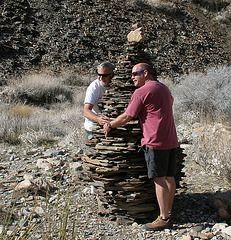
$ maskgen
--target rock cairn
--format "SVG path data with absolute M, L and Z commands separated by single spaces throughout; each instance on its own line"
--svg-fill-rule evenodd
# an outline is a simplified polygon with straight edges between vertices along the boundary
M 135 119 L 122 127 L 110 131 L 109 137 L 105 138 L 102 127 L 98 125 L 93 131 L 92 147 L 94 144 L 94 150 L 88 152 L 81 157 L 84 163 L 85 174 L 93 181 L 93 185 L 97 194 L 98 206 L 98 210 L 99 214 L 106 214 L 115 216 L 119 219 L 135 221 L 140 221 L 152 218 L 158 207 L 155 195 L 153 184 L 147 177 L 147 170 L 143 152 L 140 145 L 141 134 L 141 130 L 138 119 Z M 118 58 L 118 64 L 116 67 L 117 73 L 113 80 L 111 89 L 102 98 L 101 106 L 103 109 L 102 114 L 108 116 L 112 119 L 123 113 L 127 106 L 135 87 L 131 81 L 131 69 L 136 63 L 144 61 L 148 62 L 148 57 L 143 50 L 145 46 L 145 43 L 129 42 L 126 45 L 125 54 Z M 181 173 L 183 158 L 184 156 L 180 148 L 178 152 L 177 175 L 176 180 L 178 184 L 183 174 Z

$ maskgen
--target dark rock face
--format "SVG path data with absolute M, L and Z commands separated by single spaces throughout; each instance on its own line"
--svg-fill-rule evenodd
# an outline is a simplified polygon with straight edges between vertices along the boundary
M 135 4 L 136 1 L 130 1 L 116 0 L 112 1 L 98 0 L 84 0 L 80 1 L 66 0 L 55 1 L 51 0 L 0 0 L 0 76 L 3 80 L 13 75 L 23 73 L 28 70 L 34 68 L 48 67 L 53 73 L 57 73 L 64 68 L 70 67 L 78 71 L 84 70 L 93 71 L 98 63 L 105 60 L 110 60 L 115 63 L 122 52 L 132 25 L 137 22 L 141 22 L 144 27 L 144 31 L 147 38 L 147 47 L 146 52 L 151 55 L 153 64 L 160 73 L 173 77 L 196 70 L 202 70 L 207 67 L 222 64 L 230 65 L 230 50 L 226 43 L 227 35 L 230 31 L 230 27 L 213 24 L 197 5 L 198 3 L 185 0 L 180 3 L 172 1 L 172 6 L 152 8 L 144 4 Z
M 11 1 L 1 1 L 0 31 L 0 57 L 1 55 L 0 61 L 1 77 L 6 77 L 23 69 L 25 70 L 31 68 L 31 66 L 39 61 L 39 55 L 36 51 L 35 43 L 33 43 L 33 39 L 39 36 L 39 32 L 35 29 L 35 20 L 32 13 L 29 3 L 25 0 Z

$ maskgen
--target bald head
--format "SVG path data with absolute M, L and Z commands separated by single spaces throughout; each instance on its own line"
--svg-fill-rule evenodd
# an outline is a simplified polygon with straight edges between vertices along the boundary
M 133 68 L 137 70 L 136 71 L 148 70 L 147 71 L 149 76 L 153 78 L 155 81 L 157 78 L 157 73 L 155 69 L 148 64 L 146 63 L 140 63 L 136 64 Z

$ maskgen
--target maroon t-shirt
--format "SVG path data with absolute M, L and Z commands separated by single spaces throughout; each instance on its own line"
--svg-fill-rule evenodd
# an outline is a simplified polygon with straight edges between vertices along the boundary
M 150 148 L 159 150 L 163 150 L 170 149 L 178 147 L 178 143 L 176 131 L 173 117 L 172 108 L 173 99 L 171 94 L 168 88 L 163 84 L 157 81 L 152 81 L 147 83 L 143 86 L 135 90 L 132 96 L 129 104 L 126 110 L 126 114 L 134 118 L 138 117 L 139 118 L 143 133 L 143 136 L 141 142 L 141 146 L 146 145 Z

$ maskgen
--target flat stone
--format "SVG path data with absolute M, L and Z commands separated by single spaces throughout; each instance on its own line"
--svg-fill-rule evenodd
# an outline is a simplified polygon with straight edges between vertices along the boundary
M 146 40 L 146 37 L 145 37 L 143 32 L 141 28 L 139 28 L 135 30 L 130 32 L 127 36 L 128 41 L 131 42 L 142 42 Z
M 230 238 L 231 236 L 231 226 L 228 227 L 224 228 L 226 229 L 222 229 L 222 233 L 224 233 L 228 235 Z

